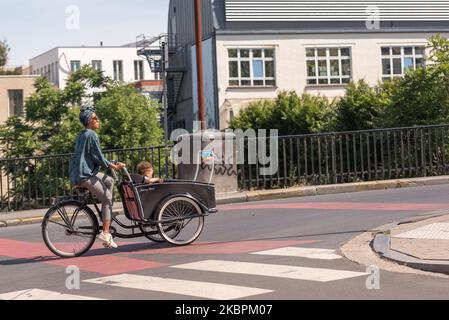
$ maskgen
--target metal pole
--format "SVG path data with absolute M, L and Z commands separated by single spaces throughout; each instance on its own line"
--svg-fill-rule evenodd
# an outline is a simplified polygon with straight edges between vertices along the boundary
M 198 100 L 199 120 L 201 123 L 201 129 L 206 130 L 205 110 L 204 87 L 203 71 L 202 37 L 202 27 L 201 4 L 201 0 L 195 0 L 195 21 L 196 43 L 196 52 L 197 74 L 197 90 Z
M 166 42 L 164 39 L 161 44 L 162 50 L 162 71 L 163 91 L 163 95 L 164 117 L 164 136 L 165 158 L 165 177 L 167 180 L 168 176 L 168 138 L 169 140 L 168 133 L 168 101 L 167 96 L 166 65 L 167 61 L 166 60 Z

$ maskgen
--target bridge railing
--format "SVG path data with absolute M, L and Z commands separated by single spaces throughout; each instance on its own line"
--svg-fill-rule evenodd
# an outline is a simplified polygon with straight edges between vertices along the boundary
M 63 154 L 52 156 L 39 156 L 27 158 L 4 159 L 0 159 L 0 211 L 15 211 L 19 210 L 43 208 L 50 206 L 52 199 L 65 196 L 72 195 L 72 190 L 69 177 L 69 165 L 72 154 Z M 104 151 L 105 158 L 125 162 L 131 171 L 135 172 L 137 165 L 140 161 L 146 160 L 153 164 L 154 168 L 154 177 L 175 178 L 175 166 L 165 161 L 165 146 L 159 146 L 155 147 L 150 147 L 113 150 Z
M 448 174 L 449 168 L 449 125 L 426 126 L 345 132 L 305 135 L 283 136 L 278 138 L 277 154 L 278 158 L 278 170 L 272 175 L 262 175 L 260 170 L 263 166 L 258 163 L 254 164 L 245 163 L 238 166 L 239 184 L 244 190 L 282 188 L 303 185 L 318 185 L 414 177 L 422 177 Z M 251 139 L 244 139 L 245 157 Z M 267 143 L 267 154 L 272 151 Z
M 270 175 L 262 174 L 261 168 L 267 167 L 257 161 L 253 165 L 247 161 L 249 143 L 254 142 L 247 138 L 241 141 L 245 155 L 245 163 L 237 165 L 238 182 L 240 190 L 248 190 L 286 188 L 295 186 L 318 185 L 415 177 L 446 175 L 449 171 L 449 125 L 427 126 L 304 135 L 282 136 L 276 139 L 277 143 L 275 150 L 266 142 L 266 154 L 277 153 L 277 170 Z M 53 198 L 73 195 L 69 179 L 69 166 L 71 154 L 10 159 L 0 159 L 0 211 L 13 211 L 49 207 Z M 165 178 L 176 178 L 177 168 L 172 162 L 166 162 L 164 146 L 148 147 L 105 151 L 105 156 L 109 159 L 115 159 L 126 163 L 132 172 L 136 172 L 136 165 L 143 160 L 147 160 L 154 165 L 154 175 Z M 263 146 L 256 143 L 256 153 Z

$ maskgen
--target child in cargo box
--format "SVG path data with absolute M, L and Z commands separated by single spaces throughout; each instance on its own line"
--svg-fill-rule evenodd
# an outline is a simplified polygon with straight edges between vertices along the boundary
M 153 167 L 150 163 L 146 161 L 142 161 L 142 162 L 138 164 L 137 168 L 138 172 L 138 174 L 143 176 L 144 182 L 149 184 L 158 183 L 164 183 L 163 179 L 157 178 L 153 178 L 153 171 L 154 173 Z

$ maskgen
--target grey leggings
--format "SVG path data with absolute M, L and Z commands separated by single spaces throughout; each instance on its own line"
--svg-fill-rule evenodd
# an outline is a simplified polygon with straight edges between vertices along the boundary
M 113 190 L 114 180 L 110 177 L 102 173 L 98 173 L 97 175 L 81 183 L 80 186 L 89 190 L 97 198 L 101 201 L 102 205 L 102 209 L 103 221 L 111 221 L 113 198 L 112 192 Z

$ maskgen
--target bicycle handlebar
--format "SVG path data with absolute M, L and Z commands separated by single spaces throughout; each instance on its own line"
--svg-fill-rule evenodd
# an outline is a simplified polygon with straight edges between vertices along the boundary
M 123 167 L 121 170 L 123 171 L 125 175 L 128 179 L 130 181 L 132 181 L 132 179 L 126 167 Z M 118 178 L 116 173 L 114 169 L 111 169 L 112 175 L 115 182 L 118 182 Z M 113 160 L 110 162 L 116 165 L 119 161 L 115 160 Z

